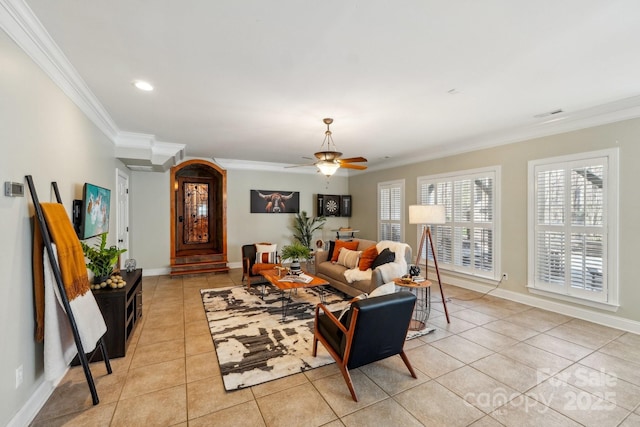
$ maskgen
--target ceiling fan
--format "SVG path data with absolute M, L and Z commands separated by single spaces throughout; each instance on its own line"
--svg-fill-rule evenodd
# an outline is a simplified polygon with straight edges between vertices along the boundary
M 307 164 L 290 166 L 288 167 L 311 166 L 316 166 L 319 170 L 322 173 L 328 177 L 334 174 L 338 168 L 346 168 L 350 169 L 363 170 L 367 169 L 367 166 L 355 164 L 353 163 L 367 162 L 367 159 L 363 157 L 356 157 L 341 159 L 342 153 L 337 151 L 332 138 L 332 133 L 330 130 L 330 126 L 333 122 L 333 118 L 326 118 L 322 121 L 327 125 L 327 129 L 325 132 L 325 137 L 320 148 L 321 151 L 314 153 L 317 161 Z

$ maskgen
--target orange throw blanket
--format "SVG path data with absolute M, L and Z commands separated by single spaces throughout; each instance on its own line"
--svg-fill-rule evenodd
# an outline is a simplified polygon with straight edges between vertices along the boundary
M 85 294 L 90 288 L 83 251 L 78 238 L 68 217 L 63 205 L 58 203 L 41 203 L 42 208 L 52 241 L 56 244 L 61 274 L 68 301 L 71 301 L 77 297 Z M 36 340 L 40 342 L 44 340 L 44 288 L 43 255 L 44 246 L 41 231 L 36 218 L 34 229 L 33 262 L 35 308 L 36 312 Z

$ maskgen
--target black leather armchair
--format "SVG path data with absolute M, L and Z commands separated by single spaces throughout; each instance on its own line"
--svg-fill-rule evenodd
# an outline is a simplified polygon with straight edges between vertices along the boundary
M 417 378 L 415 373 L 403 349 L 416 299 L 415 295 L 407 291 L 403 291 L 395 293 L 352 302 L 350 310 L 338 321 L 339 312 L 330 312 L 324 304 L 318 304 L 315 311 L 315 320 L 313 350 L 313 356 L 317 355 L 317 346 L 318 340 L 325 346 L 338 365 L 346 382 L 354 401 L 358 401 L 349 372 L 349 370 L 395 355 L 400 355 L 412 377 Z

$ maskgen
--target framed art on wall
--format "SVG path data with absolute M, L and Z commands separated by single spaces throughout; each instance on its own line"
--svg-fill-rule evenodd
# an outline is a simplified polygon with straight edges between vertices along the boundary
M 295 191 L 291 192 L 287 191 L 257 190 L 250 190 L 250 213 L 299 213 L 300 210 L 299 205 L 299 192 Z

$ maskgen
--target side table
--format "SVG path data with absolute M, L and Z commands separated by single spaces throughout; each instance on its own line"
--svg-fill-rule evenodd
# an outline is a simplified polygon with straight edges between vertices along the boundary
M 420 282 L 414 282 L 412 281 L 406 282 L 399 278 L 394 279 L 394 283 L 399 286 L 407 289 L 416 295 L 416 303 L 410 324 L 409 330 L 416 331 L 420 331 L 425 330 L 431 307 L 430 300 L 430 288 L 432 284 L 428 279 Z

